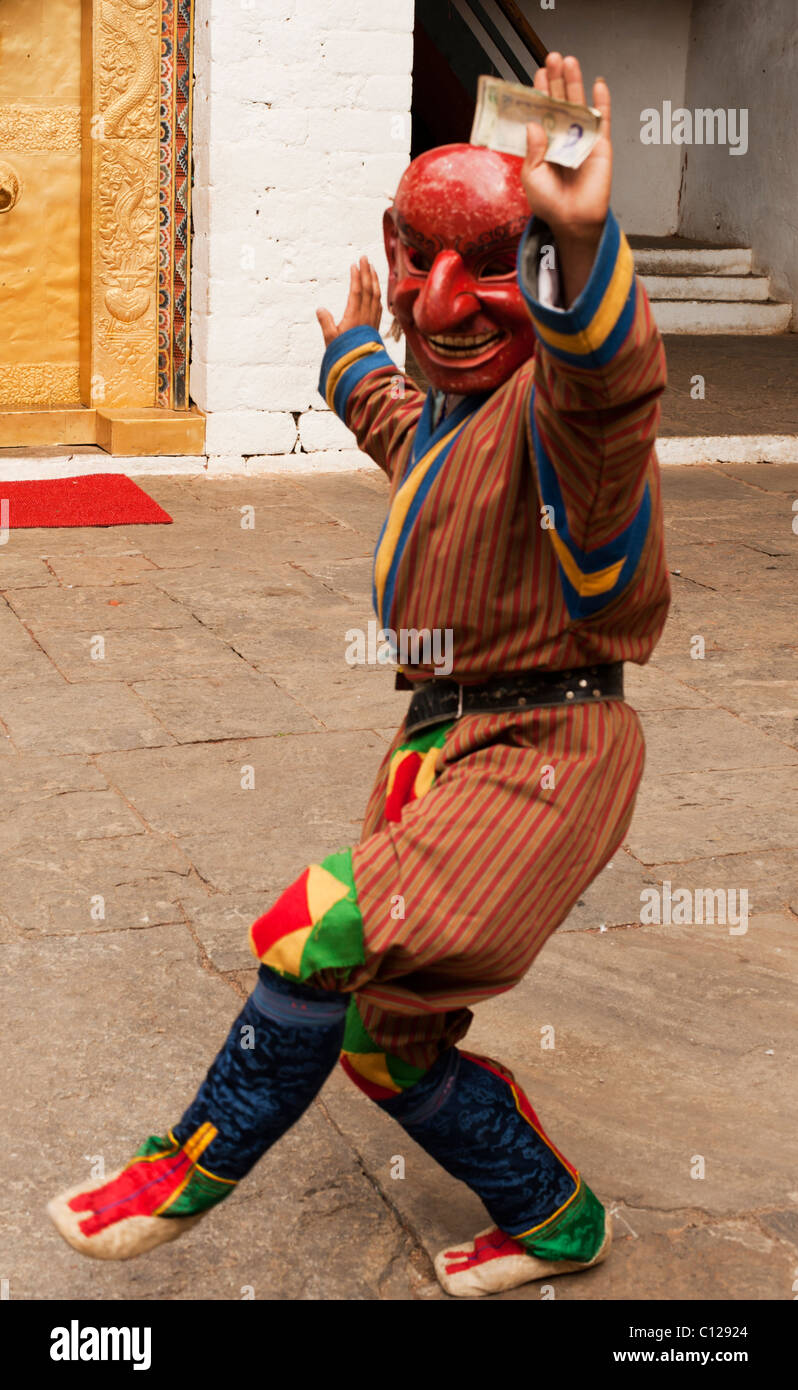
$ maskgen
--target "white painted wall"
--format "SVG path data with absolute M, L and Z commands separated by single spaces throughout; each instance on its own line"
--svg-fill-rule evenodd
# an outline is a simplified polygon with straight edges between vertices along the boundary
M 389 6 L 369 0 L 196 0 L 191 395 L 207 416 L 208 471 L 243 472 L 266 466 L 306 471 L 368 462 L 353 447 L 353 438 L 324 407 L 316 389 L 323 342 L 314 311 L 320 303 L 339 315 L 344 309 L 350 262 L 365 252 L 385 275 L 381 219 L 409 158 L 412 56 L 413 0 L 392 0 Z
M 543 8 L 539 0 L 519 0 L 522 10 L 549 50 L 576 54 L 590 80 L 601 74 L 609 83 L 613 101 L 613 141 L 615 153 L 612 206 L 626 232 L 662 236 L 677 230 L 681 148 L 673 145 L 643 145 L 640 141 L 640 113 L 651 106 L 661 110 L 663 99 L 670 99 L 674 107 L 683 105 L 691 0 L 555 0 L 554 8 Z M 736 0 L 743 11 L 749 8 Z
M 753 247 L 756 269 L 771 273 L 774 296 L 798 302 L 798 162 L 795 151 L 798 110 L 798 8 L 795 0 L 768 0 L 767 6 L 749 6 L 737 0 L 695 0 L 691 30 L 685 105 L 689 108 L 748 108 L 748 153 L 731 156 L 724 147 L 706 145 L 687 147 L 680 230 L 685 235 Z

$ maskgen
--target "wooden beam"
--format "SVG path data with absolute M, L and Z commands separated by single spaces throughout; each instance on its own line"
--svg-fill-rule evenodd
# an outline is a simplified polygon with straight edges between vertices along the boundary
M 540 66 L 545 65 L 548 50 L 542 40 L 528 21 L 515 0 L 497 0 L 499 7 Z

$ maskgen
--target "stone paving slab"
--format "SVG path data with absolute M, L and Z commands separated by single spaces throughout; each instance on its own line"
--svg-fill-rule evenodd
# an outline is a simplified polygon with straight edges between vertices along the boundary
M 371 610 L 373 577 L 373 562 L 370 556 L 348 560 L 342 560 L 326 562 L 320 559 L 305 559 L 303 568 L 305 572 L 320 580 L 326 588 L 362 609 L 368 617 L 372 616 Z
M 794 434 L 798 431 L 798 408 L 793 387 L 798 363 L 798 342 L 792 332 L 772 336 L 700 335 L 667 335 L 665 339 L 668 385 L 663 401 L 661 434 L 665 435 Z M 705 399 L 691 399 L 691 380 L 696 373 L 704 378 Z
M 46 844 L 64 835 L 79 839 L 98 840 L 133 834 L 142 829 L 134 812 L 112 791 L 83 792 L 75 791 L 56 795 L 34 804 L 11 807 L 0 814 L 0 851 L 4 854 L 34 839 Z M 10 760 L 4 760 L 0 765 L 1 774 Z
M 227 839 L 231 829 L 282 830 L 286 817 L 285 791 L 290 792 L 292 815 L 308 824 L 338 821 L 344 799 L 347 816 L 362 817 L 374 773 L 384 753 L 384 745 L 368 731 L 359 734 L 323 733 L 163 748 L 104 755 L 97 759 L 97 766 L 136 808 L 153 829 L 180 837 L 198 833 L 222 835 Z M 344 772 L 346 780 L 345 795 L 341 792 Z
M 646 865 L 731 853 L 794 849 L 796 841 L 795 818 L 789 812 L 798 802 L 798 765 L 773 766 L 759 772 L 743 771 L 684 773 L 662 776 L 656 783 L 646 778 L 643 782 L 627 843 L 633 855 Z
M 103 840 L 76 841 L 64 838 L 45 844 L 36 841 L 19 845 L 0 862 L 0 907 L 21 933 L 51 936 L 103 933 L 175 922 L 184 923 L 208 900 L 186 854 L 169 840 L 146 832 Z
M 318 862 L 329 854 L 356 843 L 360 837 L 362 813 L 353 814 L 349 804 L 341 806 L 337 813 L 331 809 L 310 809 L 278 827 L 263 828 L 255 824 L 238 822 L 235 839 L 229 839 L 221 832 L 207 834 L 198 822 L 198 831 L 181 836 L 180 844 L 203 881 L 214 892 L 231 895 L 237 903 L 242 896 L 257 891 L 261 905 L 258 915 L 267 909 L 281 892 L 312 862 Z
M 61 587 L 10 591 L 6 599 L 19 618 L 34 635 L 41 629 L 78 629 L 101 633 L 123 629 L 154 630 L 176 628 L 192 623 L 192 617 L 184 608 L 148 585 L 130 584 L 121 588 L 119 593 L 110 598 L 95 585 L 87 588 Z
M 778 599 L 785 581 L 792 576 L 798 578 L 798 556 L 785 526 L 785 534 L 781 542 L 783 554 L 768 553 L 778 547 L 771 545 L 766 549 L 733 540 L 720 540 L 710 544 L 694 539 L 668 543 L 668 560 L 675 578 L 682 581 L 689 580 L 726 595 L 747 595 L 755 591 L 759 600 Z
M 709 702 L 708 697 L 696 690 L 685 680 L 667 676 L 651 662 L 642 667 L 630 664 L 626 667 L 624 677 L 626 700 L 642 715 L 664 710 L 702 708 Z
M 38 753 L 94 753 L 145 746 L 151 747 L 172 742 L 171 734 L 134 693 L 121 685 L 98 686 L 88 691 L 62 681 L 57 685 L 28 685 L 23 688 L 3 689 L 5 682 L 0 682 L 0 716 L 15 747 L 21 752 L 28 750 Z
M 331 608 L 340 607 L 340 600 L 301 569 L 287 565 L 263 564 L 259 572 L 239 572 L 208 564 L 198 573 L 194 571 L 157 569 L 151 577 L 153 584 L 164 593 L 179 602 L 201 622 L 212 629 L 233 632 L 250 629 L 255 631 L 278 620 L 286 605 L 298 618 L 321 605 Z
M 8 541 L 0 552 L 0 593 L 10 589 L 40 587 L 56 583 L 56 576 L 44 559 L 34 555 L 22 553 L 10 545 L 10 536 Z
M 638 923 L 640 919 L 641 895 L 645 890 L 657 885 L 659 880 L 655 872 L 641 866 L 638 860 L 622 849 L 616 853 L 610 862 L 585 891 L 561 927 L 560 931 L 587 930 L 601 931 L 612 927 Z
M 792 499 L 798 496 L 798 464 L 771 465 L 764 469 L 755 465 L 725 464 L 721 470 L 727 475 L 748 484 L 758 491 L 771 492 L 782 492 Z
M 707 466 L 695 466 L 688 469 L 664 469 L 662 473 L 663 498 L 671 519 L 683 520 L 692 517 L 710 518 L 732 515 L 737 511 L 741 511 L 752 530 L 754 526 L 754 516 L 771 520 L 783 513 L 784 501 L 776 495 L 753 489 L 727 471 Z
M 387 488 L 381 474 L 376 474 L 375 478 L 377 486 L 365 484 L 363 475 L 355 475 L 357 482 L 344 493 L 335 477 L 330 475 L 306 480 L 297 485 L 308 505 L 322 508 L 339 521 L 357 530 L 374 541 L 383 523 L 387 509 Z
M 49 563 L 52 576 L 62 585 L 71 589 L 79 589 L 87 587 L 108 587 L 125 586 L 137 584 L 155 570 L 154 564 L 143 555 L 133 554 L 113 557 L 88 555 L 56 557 Z M 27 585 L 9 584 L 9 587 L 31 587 Z
M 652 721 L 646 741 L 646 762 L 650 783 L 662 775 L 677 772 L 716 771 L 726 769 L 780 767 L 798 762 L 798 753 L 785 747 L 780 740 L 768 737 L 725 710 L 712 709 L 660 710 L 656 722 Z
M 241 659 L 233 649 L 199 624 L 190 619 L 193 625 L 168 629 L 139 630 L 99 633 L 95 630 L 40 628 L 37 633 L 38 643 L 53 665 L 69 681 L 79 685 L 97 682 L 126 682 L 132 684 L 146 679 L 238 674 L 242 667 Z M 104 637 L 103 659 L 93 659 L 98 634 Z
M 280 687 L 306 708 L 327 729 L 332 731 L 355 730 L 370 730 L 375 723 L 399 725 L 407 709 L 409 698 L 407 692 L 397 692 L 388 673 L 377 668 L 361 667 L 345 668 L 339 673 L 334 673 L 318 662 L 310 671 L 306 663 L 292 667 L 269 661 L 269 665 Z
M 660 863 L 647 874 L 645 887 L 649 885 L 652 877 L 659 883 L 669 882 L 674 892 L 678 888 L 687 888 L 691 893 L 709 888 L 735 891 L 738 902 L 740 891 L 745 890 L 748 896 L 748 911 L 752 916 L 787 910 L 792 902 L 798 899 L 798 846 L 782 850 L 760 854 L 752 853 L 725 854 L 672 863 Z M 589 894 L 600 884 L 600 878 L 588 889 Z
M 192 677 L 181 680 L 163 679 L 133 683 L 133 690 L 175 739 L 179 743 L 212 741 L 312 731 L 319 726 L 268 677 L 252 671 L 242 664 L 241 669 L 216 677 Z
M 87 528 L 77 527 L 53 528 L 28 528 L 11 531 L 8 542 L 4 550 L 8 555 L 42 557 L 49 560 L 57 556 L 125 556 L 140 554 L 140 548 L 132 533 L 171 529 L 158 525 L 128 528 L 116 527 Z

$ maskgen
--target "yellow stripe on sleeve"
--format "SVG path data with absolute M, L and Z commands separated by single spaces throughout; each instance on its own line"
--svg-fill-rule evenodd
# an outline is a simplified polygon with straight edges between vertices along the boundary
M 345 371 L 356 361 L 371 354 L 385 351 L 382 343 L 370 342 L 356 347 L 337 361 L 331 369 L 327 381 L 325 392 L 326 400 L 330 409 L 334 409 L 334 393 Z
M 385 622 L 388 616 L 382 613 L 384 592 L 397 544 L 410 507 L 422 482 L 435 460 L 461 427 L 462 422 L 444 436 L 419 462 L 399 489 L 392 504 L 388 523 L 376 556 L 374 576 L 378 613 Z
M 553 529 L 548 532 L 554 545 L 558 558 L 567 577 L 572 586 L 580 596 L 593 596 L 608 592 L 614 587 L 625 563 L 625 556 L 608 567 L 593 573 L 585 573 L 579 569 L 570 550 Z
M 593 317 L 585 328 L 573 334 L 557 332 L 535 318 L 535 330 L 545 343 L 567 352 L 588 354 L 599 349 L 609 336 L 618 321 L 630 290 L 635 272 L 633 256 L 625 235 L 621 233 L 617 259 L 609 284 Z

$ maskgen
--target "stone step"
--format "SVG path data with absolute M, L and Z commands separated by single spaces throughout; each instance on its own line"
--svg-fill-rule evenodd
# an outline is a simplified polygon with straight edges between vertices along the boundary
M 689 334 L 724 334 L 741 335 L 778 334 L 787 330 L 792 314 L 792 304 L 769 301 L 765 303 L 697 300 L 656 300 L 651 303 L 654 318 L 662 333 Z
M 768 301 L 770 293 L 770 282 L 768 276 L 670 275 L 645 275 L 641 276 L 650 300 L 665 300 L 748 301 Z
M 750 248 L 718 247 L 695 245 L 658 246 L 653 245 L 632 246 L 637 273 L 644 275 L 746 276 L 752 272 L 753 255 Z

